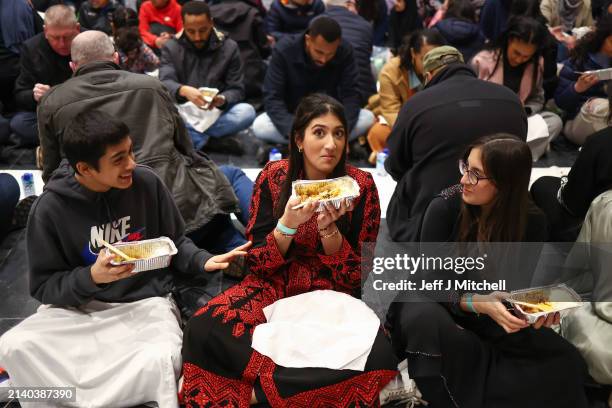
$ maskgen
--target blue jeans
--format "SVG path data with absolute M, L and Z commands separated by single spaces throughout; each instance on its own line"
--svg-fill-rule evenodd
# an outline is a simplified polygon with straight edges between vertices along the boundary
M 253 124 L 253 132 L 257 138 L 270 143 L 288 145 L 290 140 L 281 135 L 267 114 L 263 113 L 256 118 Z M 365 135 L 374 123 L 375 119 L 374 115 L 371 111 L 361 108 L 357 122 L 355 126 L 349 135 L 349 141 L 352 141 L 356 139 L 360 136 Z
M 24 112 L 19 112 L 10 120 L 10 127 L 13 133 L 15 133 L 19 141 L 19 145 L 25 147 L 31 147 L 39 145 L 37 122 L 36 112 L 30 112 L 22 111 Z
M 219 138 L 237 133 L 248 128 L 253 122 L 256 116 L 255 110 L 250 104 L 244 103 L 238 103 L 222 113 L 212 126 L 204 132 L 200 132 L 196 130 L 188 124 L 185 124 L 196 149 L 201 149 L 207 142 L 210 137 Z
M 244 235 L 236 228 L 230 216 L 226 214 L 220 214 L 215 216 L 212 220 L 201 228 L 188 234 L 188 235 L 198 246 L 207 250 L 212 253 L 225 253 L 246 242 Z M 238 199 L 241 213 L 236 215 L 241 223 L 246 226 L 249 218 L 249 210 L 254 183 L 250 180 L 242 170 L 236 167 L 224 165 L 219 167 L 230 183 Z
M 219 167 L 229 181 L 238 199 L 241 213 L 236 215 L 240 222 L 245 226 L 246 226 L 249 220 L 249 212 L 254 183 L 251 181 L 241 169 L 233 166 L 223 165 Z
M 4 173 L 0 175 L 0 241 L 4 238 L 9 230 L 12 221 L 14 210 L 19 200 L 20 194 L 20 188 L 18 182 L 11 174 Z

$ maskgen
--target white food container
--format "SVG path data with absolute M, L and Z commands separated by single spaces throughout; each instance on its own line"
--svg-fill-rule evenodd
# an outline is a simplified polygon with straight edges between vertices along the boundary
M 178 252 L 174 243 L 169 237 L 160 237 L 154 239 L 112 244 L 117 248 L 124 252 L 129 256 L 136 253 L 139 259 L 132 261 L 125 261 L 117 262 L 114 260 L 110 263 L 116 266 L 119 265 L 134 264 L 135 267 L 132 273 L 147 271 L 169 267 L 172 256 Z
M 608 68 L 604 69 L 591 71 L 585 71 L 585 74 L 592 74 L 596 75 L 599 80 L 602 81 L 608 80 L 612 80 L 612 68 Z
M 341 204 L 345 199 L 350 202 L 355 198 L 360 196 L 360 189 L 358 183 L 354 179 L 349 176 L 344 176 L 339 178 L 320 180 L 297 180 L 292 183 L 292 197 L 300 197 L 297 192 L 300 188 L 300 186 L 312 186 L 317 184 L 326 185 L 330 185 L 335 188 L 339 188 L 341 192 L 339 196 L 332 198 L 319 200 L 319 206 L 316 211 L 319 212 L 324 210 L 324 203 L 330 203 L 337 209 L 339 209 Z M 312 200 L 309 199 L 292 208 L 294 209 L 300 208 Z
M 579 295 L 572 289 L 564 284 L 545 286 L 513 291 L 507 301 L 512 304 L 520 317 L 524 317 L 527 322 L 531 324 L 535 323 L 540 317 L 553 313 L 567 311 L 567 310 L 582 306 L 582 301 Z M 514 301 L 521 301 L 529 303 L 539 303 L 539 301 L 533 301 L 534 297 L 541 297 L 552 303 L 552 310 L 532 313 L 526 313 L 523 309 L 520 304 L 514 303 Z
M 201 93 L 206 104 L 205 108 L 207 109 L 209 104 L 214 100 L 215 96 L 219 93 L 219 89 L 215 88 L 201 87 L 197 89 L 201 92 Z

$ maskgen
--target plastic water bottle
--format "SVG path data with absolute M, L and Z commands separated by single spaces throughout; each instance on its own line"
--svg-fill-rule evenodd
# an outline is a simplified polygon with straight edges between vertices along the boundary
M 269 156 L 269 161 L 275 161 L 280 160 L 282 159 L 282 155 L 280 151 L 276 148 L 274 148 L 270 151 Z
M 376 158 L 376 171 L 378 175 L 383 177 L 387 175 L 386 169 L 385 169 L 384 165 L 385 161 L 388 156 L 389 152 L 387 148 L 384 149 L 384 150 L 377 153 Z
M 28 173 L 25 173 L 21 176 L 21 180 L 24 193 L 24 196 L 27 197 L 36 194 L 34 182 L 34 177 L 32 173 L 26 172 Z

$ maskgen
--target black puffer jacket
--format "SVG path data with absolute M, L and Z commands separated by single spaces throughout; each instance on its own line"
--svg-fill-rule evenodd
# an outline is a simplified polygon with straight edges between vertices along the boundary
M 462 19 L 454 18 L 448 18 L 439 22 L 434 26 L 440 33 L 448 43 L 450 45 L 458 49 L 463 55 L 464 61 L 468 62 L 477 53 L 484 47 L 485 38 L 480 29 L 479 25 Z
M 184 85 L 195 87 L 210 87 L 219 89 L 219 93 L 225 97 L 226 101 L 225 108 L 244 100 L 245 96 L 244 78 L 243 69 L 238 46 L 234 40 L 230 39 L 220 31 L 214 29 L 209 38 L 208 45 L 202 49 L 196 48 L 183 33 L 178 39 L 170 39 L 162 49 L 161 64 L 159 70 L 159 78 L 179 103 L 187 101 L 178 94 L 180 87 Z

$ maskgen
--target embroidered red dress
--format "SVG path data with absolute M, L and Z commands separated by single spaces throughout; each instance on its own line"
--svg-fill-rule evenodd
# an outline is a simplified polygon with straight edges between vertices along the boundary
M 279 252 L 273 233 L 277 221 L 272 211 L 279 198 L 282 184 L 286 177 L 288 162 L 283 160 L 269 163 L 257 177 L 246 234 L 253 244 L 247 258 L 251 273 L 240 283 L 214 298 L 187 323 L 184 333 L 183 356 L 184 381 L 183 386 L 183 398 L 187 407 L 248 407 L 254 388 L 258 401 L 264 400 L 273 407 L 371 407 L 379 405 L 378 398 L 379 392 L 396 374 L 397 361 L 384 334 L 379 331 L 363 372 L 350 370 L 335 370 L 324 368 L 290 368 L 278 366 L 269 358 L 260 354 L 251 348 L 252 333 L 257 325 L 266 322 L 262 309 L 279 299 L 319 289 L 335 290 L 357 296 L 360 290 L 362 257 L 372 254 L 361 254 L 361 242 L 376 242 L 379 227 L 380 211 L 378 194 L 371 174 L 347 165 L 347 174 L 359 183 L 361 194 L 354 202 L 354 210 L 345 216 L 346 220 L 337 223 L 343 235 L 342 246 L 336 254 L 324 255 L 315 216 L 299 228 L 285 257 Z

